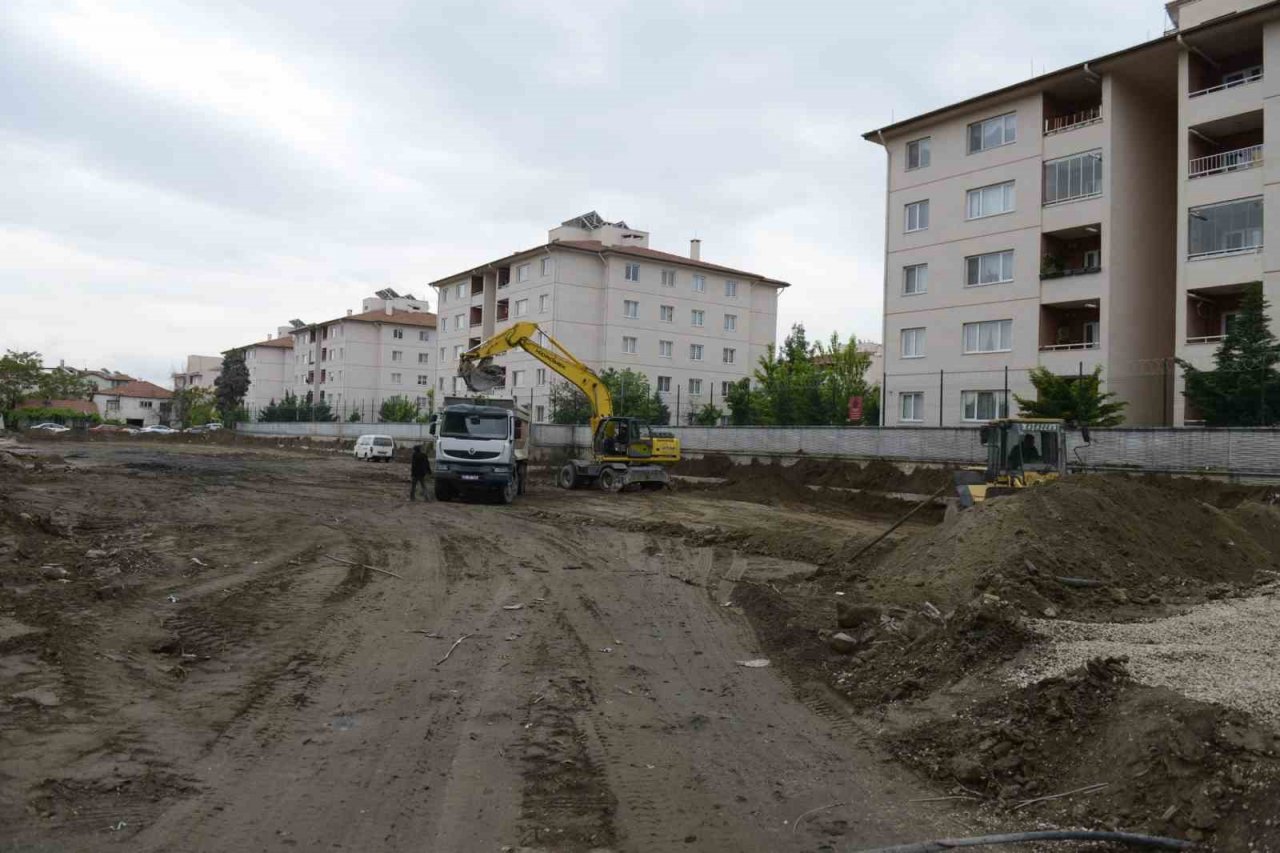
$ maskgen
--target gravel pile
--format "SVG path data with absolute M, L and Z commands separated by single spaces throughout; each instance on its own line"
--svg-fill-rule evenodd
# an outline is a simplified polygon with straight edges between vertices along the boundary
M 1243 710 L 1268 725 L 1280 730 L 1280 668 L 1276 666 L 1277 628 L 1280 624 L 1280 584 L 1272 584 L 1248 598 L 1213 601 L 1197 606 L 1178 616 L 1140 623 L 1084 623 L 1061 620 L 1027 620 L 1028 627 L 1048 641 L 1008 671 L 1008 680 L 1021 687 L 1081 667 L 1091 658 L 1127 656 L 1130 673 L 1141 683 L 1171 688 L 1190 698 Z

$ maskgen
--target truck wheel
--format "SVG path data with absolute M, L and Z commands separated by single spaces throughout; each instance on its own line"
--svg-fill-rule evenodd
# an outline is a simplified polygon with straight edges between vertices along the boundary
M 572 463 L 567 463 L 562 468 L 559 473 L 557 481 L 559 486 L 564 489 L 575 489 L 578 485 L 577 467 Z
M 518 474 L 513 474 L 509 481 L 502 486 L 498 491 L 498 495 L 501 503 L 508 505 L 513 503 L 519 491 L 519 479 Z

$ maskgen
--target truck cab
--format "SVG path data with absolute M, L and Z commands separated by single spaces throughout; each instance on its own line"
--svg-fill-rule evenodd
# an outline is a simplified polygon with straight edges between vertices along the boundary
M 448 404 L 436 415 L 429 428 L 434 450 L 432 462 L 436 498 L 446 502 L 462 495 L 486 495 L 508 504 L 525 492 L 531 431 L 528 412 L 513 406 L 470 404 Z

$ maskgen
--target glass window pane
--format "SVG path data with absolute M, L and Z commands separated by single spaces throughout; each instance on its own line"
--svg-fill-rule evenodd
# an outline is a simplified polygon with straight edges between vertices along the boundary
M 1002 272 L 1001 279 L 1005 281 L 1009 281 L 1013 279 L 1013 251 L 1001 253 L 1001 264 Z
M 1002 124 L 998 119 L 984 123 L 983 132 L 983 148 L 989 148 L 997 146 L 1001 143 L 1002 137 Z
M 918 228 L 927 228 L 929 225 L 929 205 L 927 201 L 920 203 L 919 224 Z
M 980 150 L 982 146 L 982 139 L 981 124 L 977 123 L 969 126 L 969 150 L 971 153 Z
M 1007 142 L 1012 142 L 1016 140 L 1016 114 L 1010 114 L 1004 117 L 1004 140 Z

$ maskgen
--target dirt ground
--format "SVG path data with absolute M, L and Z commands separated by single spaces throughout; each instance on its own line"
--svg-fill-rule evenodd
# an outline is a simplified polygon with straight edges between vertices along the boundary
M 407 465 L 359 463 L 328 445 L 215 438 L 0 444 L 0 849 L 131 850 L 840 851 L 1002 830 L 1066 827 L 1139 831 L 1190 839 L 1214 850 L 1280 850 L 1280 693 L 1272 665 L 1280 549 L 1280 510 L 1268 490 L 1122 477 L 1076 477 L 948 517 L 929 507 L 866 554 L 858 551 L 911 505 L 893 495 L 932 493 L 947 472 L 871 465 L 737 465 L 715 457 L 684 464 L 685 480 L 669 492 L 628 494 L 555 490 L 544 470 L 517 504 L 407 502 Z
M 515 505 L 408 503 L 405 466 L 363 464 L 342 456 L 230 445 L 118 441 L 40 442 L 0 470 L 0 849 L 43 844 L 62 850 L 499 850 L 828 850 L 964 833 L 978 825 L 964 815 L 910 800 L 930 797 L 931 788 L 891 762 L 832 693 L 816 684 L 799 691 L 782 668 L 741 666 L 763 655 L 748 620 L 729 602 L 734 587 L 813 571 L 804 554 L 829 556 L 883 528 L 880 519 L 719 499 L 710 493 L 638 494 L 566 493 L 538 484 Z

